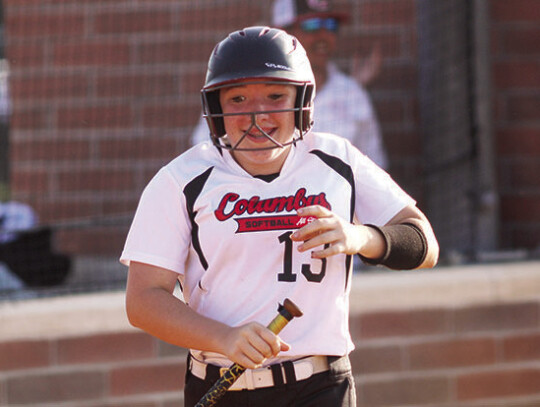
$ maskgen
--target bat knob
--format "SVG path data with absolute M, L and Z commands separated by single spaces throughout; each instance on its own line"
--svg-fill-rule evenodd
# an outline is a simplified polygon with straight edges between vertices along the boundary
M 297 305 L 293 303 L 290 299 L 286 298 L 283 304 L 283 308 L 293 317 L 301 317 L 304 313 L 299 309 Z

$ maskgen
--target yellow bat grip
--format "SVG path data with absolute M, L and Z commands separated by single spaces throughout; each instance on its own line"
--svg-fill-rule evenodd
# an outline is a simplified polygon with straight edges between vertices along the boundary
M 286 326 L 289 321 L 289 320 L 279 313 L 270 323 L 267 327 L 267 328 L 275 334 L 277 334 Z

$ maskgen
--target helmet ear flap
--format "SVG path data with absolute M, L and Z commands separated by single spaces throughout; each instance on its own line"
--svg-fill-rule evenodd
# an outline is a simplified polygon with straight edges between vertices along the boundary
M 307 84 L 306 85 L 297 87 L 297 93 L 296 97 L 295 106 L 298 109 L 295 113 L 295 126 L 303 133 L 307 132 L 311 128 L 313 124 L 313 109 L 312 102 L 314 87 Z
M 204 112 L 213 137 L 221 137 L 225 135 L 225 130 L 223 116 L 215 117 L 215 115 L 221 115 L 222 111 L 219 99 L 219 90 L 215 90 L 209 92 L 203 91 L 202 97 L 203 101 Z

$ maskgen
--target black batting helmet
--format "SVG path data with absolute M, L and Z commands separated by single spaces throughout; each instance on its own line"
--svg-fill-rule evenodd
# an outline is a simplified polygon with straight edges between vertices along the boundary
M 245 28 L 229 34 L 226 38 L 216 45 L 209 59 L 205 84 L 202 90 L 203 115 L 207 120 L 213 142 L 220 147 L 231 148 L 219 141 L 225 134 L 222 110 L 219 101 L 219 89 L 229 86 L 241 84 L 244 80 L 253 79 L 260 79 L 262 83 L 271 82 L 277 82 L 297 86 L 297 95 L 294 109 L 295 115 L 295 125 L 299 132 L 293 142 L 299 139 L 313 126 L 313 101 L 315 94 L 315 81 L 309 60 L 303 47 L 297 39 L 284 31 L 279 29 L 259 26 Z M 254 116 L 257 112 L 245 112 Z

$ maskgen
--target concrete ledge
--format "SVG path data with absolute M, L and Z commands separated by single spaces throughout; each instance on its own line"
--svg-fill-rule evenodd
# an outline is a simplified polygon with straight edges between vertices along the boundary
M 135 330 L 128 323 L 124 308 L 124 292 L 107 293 L 57 297 L 48 299 L 36 299 L 4 303 L 0 303 L 0 341 L 5 341 L 19 339 L 37 339 L 75 336 L 102 333 Z
M 477 304 L 498 303 L 533 300 L 540 300 L 540 261 L 527 261 L 523 262 L 442 267 L 431 270 L 424 270 L 376 273 L 355 276 L 351 294 L 351 313 L 380 310 L 420 308 L 449 307 L 458 307 Z
M 383 271 L 372 273 L 355 274 L 352 281 L 351 304 L 351 313 L 398 309 L 449 307 L 458 307 L 477 304 L 487 304 L 534 300 L 538 301 L 540 297 L 540 261 L 451 267 L 422 271 L 392 272 Z M 135 330 L 128 323 L 124 308 L 124 291 L 109 293 L 81 295 L 0 303 L 0 341 L 52 338 Z

